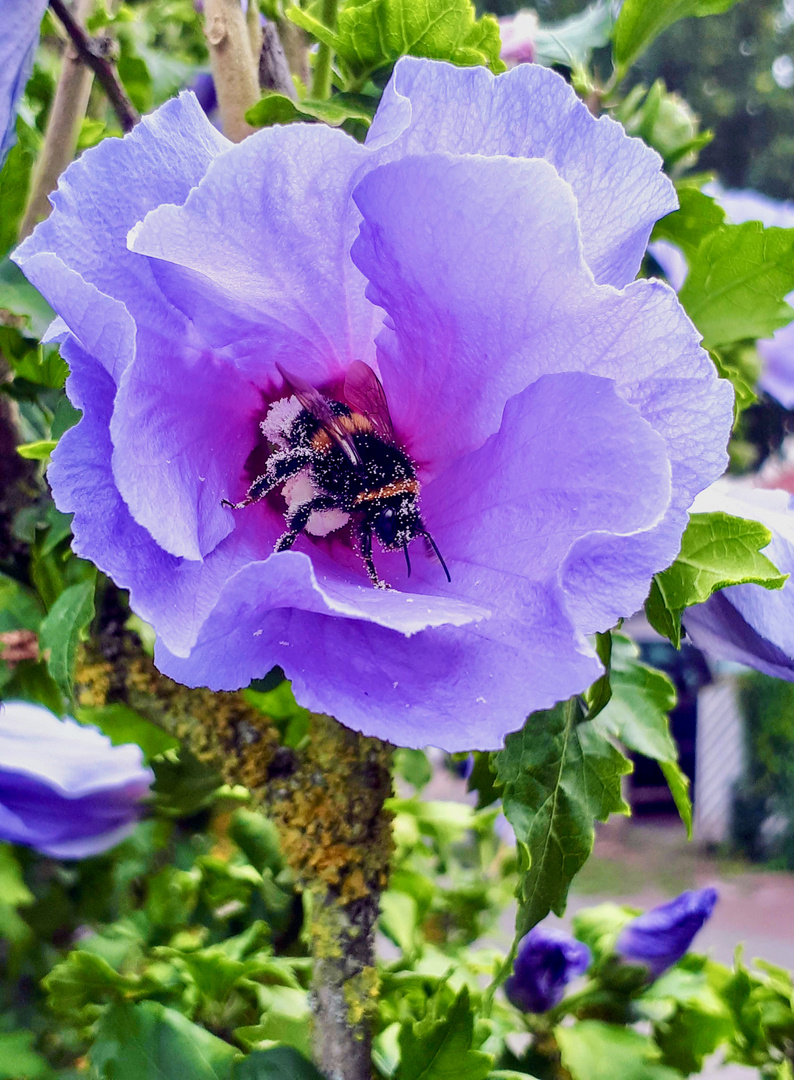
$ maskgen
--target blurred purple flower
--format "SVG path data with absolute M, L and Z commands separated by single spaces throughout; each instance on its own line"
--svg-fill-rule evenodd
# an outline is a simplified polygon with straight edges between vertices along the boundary
M 652 977 L 656 978 L 682 958 L 689 948 L 695 936 L 710 917 L 718 898 L 718 891 L 712 887 L 694 891 L 685 891 L 673 900 L 652 909 L 632 920 L 621 932 L 616 945 L 616 952 L 630 963 L 647 966 Z
M 538 29 L 538 18 L 536 13 L 529 9 L 523 9 L 512 15 L 504 16 L 499 19 L 500 32 L 502 44 L 500 55 L 502 60 L 509 66 L 515 64 L 532 62 L 535 57 L 535 39 Z
M 132 608 L 158 630 L 157 665 L 187 685 L 237 688 L 280 664 L 301 704 L 403 746 L 493 749 L 532 712 L 586 688 L 602 669 L 586 636 L 640 607 L 653 574 L 674 559 L 693 496 L 722 472 L 732 416 L 731 387 L 717 378 L 672 290 L 660 282 L 634 281 L 653 223 L 676 205 L 658 156 L 608 118 L 595 119 L 556 73 L 528 64 L 495 79 L 488 71 L 404 57 L 396 65 L 365 145 L 326 125 L 276 125 L 233 146 L 213 129 L 190 94 L 167 103 L 122 140 L 106 140 L 69 168 L 53 198 L 54 211 L 14 256 L 61 317 L 51 330 L 71 368 L 67 391 L 84 416 L 55 449 L 49 477 L 59 508 L 74 513 L 74 548 L 131 591 Z M 389 590 L 373 589 L 345 530 L 314 520 L 292 550 L 273 553 L 284 528 L 284 502 L 278 493 L 238 513 L 222 507 L 221 499 L 239 500 L 262 467 L 261 419 L 289 394 L 277 365 L 337 398 L 354 359 L 380 372 L 398 441 L 418 467 L 424 519 L 450 568 L 452 583 L 417 543 L 409 580 L 400 551 L 374 553 Z
M 794 582 L 791 578 L 780 590 L 770 590 L 755 584 L 735 585 L 717 592 L 704 603 L 687 609 L 681 619 L 693 643 L 704 652 L 716 659 L 743 663 L 771 676 L 794 681 Z M 754 487 L 745 481 L 724 478 L 699 495 L 692 508 L 694 512 L 720 511 L 739 517 L 759 521 L 770 530 L 773 539 L 763 552 L 783 574 L 794 574 L 794 510 L 789 492 Z
M 15 124 L 18 107 L 32 69 L 39 38 L 39 28 L 48 0 L 0 0 L 0 103 L 0 168 L 8 152 L 15 143 Z
M 0 707 L 0 839 L 28 846 L 57 858 L 76 859 L 104 852 L 131 833 L 141 813 L 141 799 L 145 797 L 154 778 L 151 770 L 143 766 L 141 749 L 136 745 L 114 746 L 97 728 L 83 726 L 68 718 L 63 722 L 42 706 L 21 702 L 5 702 Z
M 588 947 L 562 931 L 537 925 L 520 941 L 513 974 L 505 981 L 505 991 L 508 998 L 515 1007 L 526 1012 L 543 1013 L 557 1005 L 562 1000 L 568 983 L 586 971 L 591 961 L 591 954 Z
M 759 340 L 757 344 L 759 354 L 763 362 L 763 368 L 758 380 L 758 386 L 788 409 L 794 408 L 794 321 L 774 332 L 773 338 Z M 728 190 L 715 183 L 704 186 L 704 192 L 714 198 L 725 209 L 727 220 L 735 225 L 757 219 L 766 227 L 794 228 L 794 202 L 779 202 L 752 190 Z M 685 256 L 676 245 L 664 239 L 649 244 L 649 252 L 661 267 L 668 281 L 679 292 L 686 279 L 688 268 Z M 794 307 L 794 292 L 786 299 Z

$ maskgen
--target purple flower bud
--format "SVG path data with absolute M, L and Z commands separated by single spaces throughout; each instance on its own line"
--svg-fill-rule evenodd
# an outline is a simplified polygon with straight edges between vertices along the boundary
M 195 95 L 203 111 L 209 116 L 217 107 L 217 93 L 213 77 L 209 72 L 202 72 L 196 76 L 189 88 Z
M 143 765 L 142 752 L 137 745 L 114 746 L 98 729 L 81 725 L 69 718 L 61 721 L 45 708 L 25 702 L 7 702 L 0 709 L 0 840 L 23 844 L 57 858 L 76 859 L 103 852 L 121 841 L 132 831 L 140 815 L 140 801 L 148 792 L 154 774 Z
M 540 1013 L 548 1011 L 561 1001 L 568 983 L 575 977 L 584 973 L 590 964 L 591 954 L 587 946 L 559 930 L 538 926 L 529 932 L 520 942 L 512 976 L 505 983 L 506 994 L 513 1005 L 525 1012 Z
M 39 34 L 39 26 L 47 5 L 45 0 L 0 0 L 0 26 L 4 27 L 0 35 L 0 167 L 15 141 L 15 122 L 17 110 L 33 65 Z
M 714 887 L 684 892 L 674 899 L 650 910 L 639 916 L 624 927 L 617 941 L 616 952 L 628 962 L 644 965 L 648 968 L 653 978 L 657 978 L 680 959 L 687 951 L 695 936 L 711 915 L 719 894 Z

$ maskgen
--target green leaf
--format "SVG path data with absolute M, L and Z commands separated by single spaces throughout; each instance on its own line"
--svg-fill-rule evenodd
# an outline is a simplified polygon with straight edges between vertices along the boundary
M 261 873 L 268 868 L 277 874 L 283 866 L 278 830 L 273 822 L 260 812 L 240 808 L 234 812 L 229 825 L 229 836 L 238 846 L 255 869 Z
M 102 707 L 82 708 L 76 710 L 75 717 L 80 723 L 97 727 L 109 737 L 113 746 L 134 743 L 141 748 L 147 761 L 180 746 L 179 740 L 122 703 L 113 703 Z
M 241 1061 L 235 1064 L 232 1075 L 233 1080 L 325 1080 L 312 1064 L 292 1047 L 275 1047 L 270 1049 L 254 1052 Z
M 629 749 L 658 761 L 663 769 L 677 807 L 691 839 L 692 809 L 688 793 L 689 781 L 678 765 L 678 750 L 669 728 L 669 712 L 675 706 L 677 697 L 674 685 L 664 673 L 640 662 L 638 647 L 624 635 L 614 634 L 611 675 L 612 697 L 601 712 L 592 722 L 597 730 L 617 738 Z
M 615 21 L 614 7 L 610 0 L 597 0 L 581 12 L 558 23 L 539 26 L 533 37 L 536 62 L 548 66 L 561 63 L 573 69 L 586 67 L 594 50 L 609 43 Z
M 99 1080 L 210 1080 L 231 1080 L 235 1061 L 240 1055 L 234 1047 L 187 1020 L 183 1015 L 154 1001 L 147 1001 L 132 1005 L 113 1005 L 103 1016 L 98 1025 L 96 1040 L 88 1056 Z
M 348 0 L 339 10 L 336 31 L 331 30 L 307 11 L 293 5 L 287 10 L 290 19 L 334 50 L 337 62 L 346 74 L 351 87 L 361 87 L 371 73 L 392 63 L 404 54 L 448 61 L 463 66 L 486 64 L 495 72 L 505 70 L 499 56 L 501 45 L 498 23 L 490 14 L 476 20 L 476 11 L 470 0 Z
M 18 454 L 23 458 L 29 460 L 48 461 L 51 454 L 57 444 L 57 440 L 43 439 L 33 442 L 19 445 L 16 449 Z
M 0 173 L 0 204 L 3 209 L 0 215 L 0 256 L 5 255 L 17 242 L 18 232 L 27 201 L 31 173 L 36 154 L 37 133 L 18 116 L 16 122 L 17 142 L 8 155 Z M 2 292 L 0 286 L 0 308 L 8 306 L 3 302 Z
M 7 1033 L 0 1033 L 0 1080 L 37 1080 L 54 1076 L 46 1060 L 33 1049 L 34 1033 L 29 1031 L 14 1031 Z
M 726 12 L 737 0 L 624 0 L 614 31 L 614 60 L 621 76 L 636 60 L 658 35 L 679 19 L 691 16 L 704 16 Z
M 25 319 L 29 330 L 35 337 L 40 338 L 55 317 L 54 313 L 47 302 L 35 288 L 24 276 L 19 268 L 6 257 L 0 263 L 0 308 L 8 310 Z M 5 205 L 2 200 L 2 191 L 0 187 L 0 204 Z
M 338 94 L 327 100 L 305 99 L 297 102 L 283 94 L 274 92 L 267 94 L 247 111 L 245 119 L 253 126 L 262 127 L 277 124 L 286 124 L 298 121 L 321 121 L 331 126 L 337 127 L 349 120 L 356 120 L 365 123 L 367 128 L 372 121 L 374 100 L 371 105 L 359 95 Z
M 784 299 L 794 288 L 794 229 L 764 228 L 760 222 L 751 221 L 740 225 L 722 225 L 707 236 L 690 259 L 689 273 L 679 296 L 682 304 L 702 335 L 705 348 L 713 348 L 746 339 L 770 337 L 774 331 L 790 322 L 794 313 Z
M 48 1006 L 56 1013 L 78 1020 L 87 1016 L 90 1020 L 97 1013 L 99 1006 L 106 1002 L 119 1002 L 124 1000 L 126 993 L 139 987 L 139 980 L 120 975 L 103 957 L 80 949 L 69 952 L 64 960 L 53 968 L 43 981 L 43 985 L 48 995 Z
M 491 1070 L 493 1057 L 472 1048 L 474 1027 L 468 989 L 463 987 L 450 1008 L 443 1009 L 440 995 L 434 998 L 428 1015 L 420 1021 L 403 1027 L 398 1038 L 402 1055 L 397 1080 L 485 1080 Z
M 771 542 L 771 532 L 760 522 L 739 518 L 720 512 L 704 514 L 691 514 L 689 523 L 683 535 L 681 551 L 671 567 L 656 575 L 646 605 L 646 614 L 652 626 L 679 648 L 681 637 L 681 615 L 686 608 L 704 602 L 716 591 L 737 584 L 755 583 L 769 589 L 780 589 L 789 575 L 781 575 L 772 562 L 760 552 Z
M 21 869 L 11 846 L 7 844 L 0 844 L 0 940 L 4 939 L 9 942 L 21 942 L 30 936 L 30 929 L 18 913 L 18 909 L 32 904 L 35 898 L 25 884 Z
M 48 651 L 47 666 L 52 678 L 67 697 L 71 697 L 74 667 L 78 645 L 81 635 L 94 616 L 94 601 L 95 579 L 67 587 L 58 597 L 40 626 L 40 643 L 43 653 Z
M 725 212 L 714 199 L 695 189 L 689 187 L 678 190 L 679 209 L 666 216 L 656 223 L 652 236 L 652 240 L 663 239 L 677 245 L 688 259 L 694 256 L 704 239 L 725 223 Z
M 649 1037 L 626 1027 L 594 1020 L 581 1020 L 571 1027 L 556 1027 L 554 1034 L 560 1048 L 563 1064 L 574 1080 L 681 1080 L 681 1073 L 658 1063 L 662 1053 Z
M 620 751 L 591 724 L 581 722 L 581 709 L 574 698 L 544 712 L 532 714 L 521 731 L 507 737 L 504 749 L 494 756 L 498 781 L 503 787 L 503 810 L 517 836 L 521 876 L 516 931 L 521 937 L 551 911 L 559 915 L 564 912 L 570 882 L 589 856 L 594 840 L 594 820 L 606 820 L 610 813 L 629 813 L 621 795 L 621 777 L 631 771 L 631 765 Z
M 747 408 L 758 400 L 755 388 L 762 366 L 758 351 L 752 346 L 737 344 L 719 352 L 711 350 L 710 355 L 720 376 L 729 380 L 733 385 L 735 394 L 734 405 L 735 418 Z
M 34 591 L 27 586 L 0 572 L 0 632 L 21 629 L 36 631 L 44 615 L 44 610 Z

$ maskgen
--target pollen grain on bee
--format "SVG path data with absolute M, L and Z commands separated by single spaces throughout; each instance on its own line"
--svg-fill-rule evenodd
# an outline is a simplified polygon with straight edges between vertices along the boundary
M 363 491 L 356 497 L 355 502 L 358 505 L 366 502 L 384 499 L 402 494 L 418 494 L 419 490 L 419 485 L 417 480 L 413 479 L 406 479 L 385 485 L 377 489 Z

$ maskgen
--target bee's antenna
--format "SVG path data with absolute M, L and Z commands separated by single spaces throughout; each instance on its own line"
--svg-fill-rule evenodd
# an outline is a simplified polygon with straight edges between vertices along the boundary
M 408 548 L 407 541 L 403 545 L 406 564 L 407 566 L 407 575 L 410 579 L 411 573 L 411 566 Z
M 423 531 L 422 535 L 428 540 L 441 564 L 449 583 L 451 583 L 451 577 L 448 568 L 435 542 L 429 532 Z

